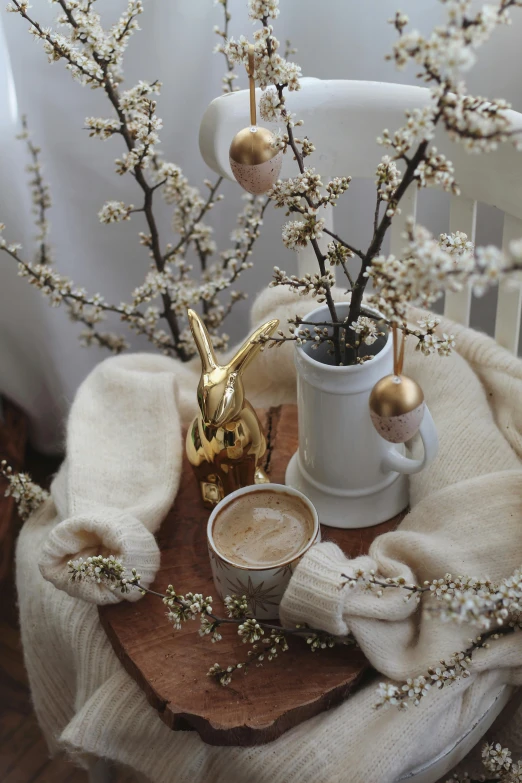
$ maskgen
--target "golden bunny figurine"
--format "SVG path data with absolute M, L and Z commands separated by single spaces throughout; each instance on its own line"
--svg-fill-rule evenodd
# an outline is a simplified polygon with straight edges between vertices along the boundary
M 188 429 L 186 443 L 187 457 L 193 468 L 200 486 L 203 502 L 206 507 L 212 508 L 226 495 L 238 488 L 268 480 L 259 464 L 266 450 L 266 441 L 261 424 L 251 404 L 245 399 L 242 373 L 261 348 L 260 338 L 269 337 L 278 327 L 279 321 L 274 319 L 259 327 L 247 340 L 227 365 L 220 365 L 217 361 L 208 332 L 203 322 L 196 312 L 188 309 L 188 320 L 202 362 L 202 372 L 197 391 L 199 412 Z

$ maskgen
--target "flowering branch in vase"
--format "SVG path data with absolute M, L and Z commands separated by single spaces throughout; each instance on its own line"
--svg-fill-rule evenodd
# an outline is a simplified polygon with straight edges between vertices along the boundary
M 318 264 L 317 275 L 290 276 L 276 267 L 272 285 L 284 285 L 302 294 L 310 292 L 329 307 L 331 332 L 329 342 L 336 364 L 355 364 L 360 358 L 352 342 L 346 340 L 331 293 L 336 276 L 327 270 L 327 264 L 341 267 L 347 279 L 350 301 L 347 325 L 357 324 L 363 312 L 363 297 L 370 277 L 376 289 L 368 299 L 377 306 L 387 304 L 387 316 L 408 334 L 403 307 L 397 312 L 389 302 L 389 294 L 394 300 L 395 265 L 393 256 L 386 258 L 380 255 L 384 239 L 400 209 L 401 201 L 411 187 L 440 187 L 449 193 L 460 193 L 452 163 L 433 146 L 435 131 L 440 125 L 454 142 L 462 143 L 469 152 L 486 152 L 509 140 L 517 141 L 506 111 L 510 106 L 503 100 L 490 100 L 469 95 L 460 74 L 474 64 L 477 50 L 499 25 L 509 23 L 509 9 L 522 4 L 517 0 L 501 0 L 474 13 L 471 0 L 443 0 L 447 15 L 446 24 L 437 26 L 427 38 L 414 30 L 407 32 L 408 18 L 399 11 L 391 21 L 399 36 L 389 57 L 400 70 L 412 61 L 421 68 L 418 77 L 430 88 L 430 103 L 421 109 L 406 110 L 406 125 L 392 133 L 386 128 L 376 142 L 388 149 L 376 169 L 376 204 L 372 219 L 373 233 L 368 247 L 363 251 L 326 228 L 320 209 L 335 206 L 339 197 L 349 189 L 351 177 L 336 177 L 325 184 L 315 169 L 305 165 L 305 159 L 316 150 L 309 138 L 297 139 L 293 129 L 303 124 L 288 110 L 286 94 L 300 89 L 300 67 L 278 54 L 279 42 L 273 33 L 272 23 L 279 15 L 279 0 L 249 0 L 250 18 L 263 24 L 255 32 L 255 77 L 263 92 L 260 102 L 260 114 L 266 121 L 283 123 L 286 131 L 276 137 L 279 148 L 291 151 L 299 169 L 297 176 L 276 183 L 269 194 L 276 207 L 286 208 L 286 215 L 297 213 L 301 219 L 288 222 L 283 229 L 283 243 L 292 250 L 311 245 Z M 249 41 L 242 35 L 238 40 L 230 39 L 226 49 L 232 62 L 247 63 Z M 445 278 L 431 277 L 428 300 L 432 301 L 443 293 Z M 465 259 L 452 256 L 452 268 L 459 267 L 460 285 L 469 272 Z M 326 253 L 322 251 L 318 241 L 324 233 L 333 238 Z M 451 351 L 453 337 L 442 338 L 442 354 Z M 359 265 L 356 274 L 349 273 L 348 265 L 357 257 Z M 402 303 L 421 304 L 424 300 L 405 296 Z M 383 267 L 386 271 L 387 288 L 379 288 Z M 482 275 L 485 279 L 489 270 L 486 262 Z M 281 345 L 281 335 L 274 340 Z
M 455 346 L 454 335 L 443 333 L 441 337 L 435 333 L 441 319 L 429 314 L 418 321 L 415 328 L 408 327 L 407 316 L 408 295 L 412 290 L 412 279 L 404 280 L 404 292 L 396 290 L 397 267 L 395 267 L 396 278 L 390 281 L 390 290 L 387 297 L 382 297 L 379 303 L 382 311 L 388 314 L 388 318 L 383 316 L 378 319 L 362 314 L 355 322 L 349 323 L 349 315 L 342 321 L 312 322 L 297 316 L 287 319 L 289 335 L 279 330 L 277 337 L 263 338 L 262 342 L 269 347 L 279 346 L 289 341 L 295 341 L 297 345 L 310 344 L 313 351 L 323 343 L 327 343 L 329 355 L 334 353 L 333 329 L 337 328 L 341 347 L 347 346 L 355 353 L 355 363 L 362 363 L 374 357 L 370 354 L 359 355 L 361 345 L 373 345 L 377 338 L 386 335 L 378 328 L 389 327 L 400 319 L 400 327 L 404 334 L 417 339 L 416 349 L 427 355 L 436 352 L 443 356 L 448 355 Z M 284 284 L 304 295 L 309 293 L 320 298 L 324 280 L 317 275 L 306 274 L 303 278 L 289 277 L 276 266 L 272 285 Z M 477 266 L 475 289 L 482 292 L 492 278 L 492 264 L 486 271 Z M 439 244 L 467 240 L 466 234 L 459 233 L 450 235 L 440 235 Z M 447 271 L 451 286 L 456 290 L 462 290 L 452 262 Z M 377 261 L 371 272 L 383 287 L 389 278 L 386 271 L 379 277 L 379 268 Z M 434 296 L 430 287 L 423 303 L 435 301 L 442 292 Z M 428 263 L 428 274 L 435 279 L 440 271 L 434 264 L 431 268 Z M 355 331 L 357 338 L 347 339 L 349 330 Z M 411 277 L 421 271 L 415 265 L 411 271 Z M 504 263 L 504 253 L 495 268 L 500 271 L 500 262 Z M 513 261 L 508 271 L 515 271 L 516 265 Z M 422 299 L 421 291 L 417 298 Z M 474 245 L 466 241 L 465 245 Z
M 441 234 L 437 241 L 428 230 L 410 220 L 407 225 L 405 236 L 406 244 L 400 258 L 392 255 L 375 259 L 368 274 L 379 293 L 371 297 L 374 303 L 391 322 L 406 320 L 408 304 L 414 301 L 426 307 L 431 306 L 443 293 L 441 280 L 447 289 L 456 292 L 462 291 L 466 285 L 470 285 L 475 295 L 480 296 L 493 284 L 497 283 L 505 276 L 520 272 L 522 268 L 522 239 L 512 240 L 507 250 L 503 251 L 493 246 L 475 248 L 464 233 Z
M 88 295 L 61 276 L 51 280 L 41 267 L 49 262 L 46 211 L 50 204 L 48 188 L 43 182 L 37 148 L 28 143 L 35 173 L 32 187 L 39 231 L 40 254 L 35 265 L 22 258 L 17 243 L 1 245 L 18 264 L 20 273 L 45 293 L 54 305 L 65 301 L 71 317 L 88 327 L 80 334 L 83 344 L 97 344 L 116 352 L 128 347 L 123 338 L 94 328 L 111 311 L 165 353 L 187 360 L 194 351 L 185 319 L 187 306 L 200 307 L 216 348 L 225 348 L 228 337 L 219 331 L 223 320 L 244 295 L 234 289 L 225 303 L 221 293 L 233 286 L 242 271 L 251 266 L 250 257 L 269 201 L 299 218 L 284 225 L 283 242 L 293 250 L 310 244 L 318 262 L 317 275 L 290 276 L 276 268 L 272 285 L 284 285 L 327 304 L 330 315 L 330 335 L 313 333 L 313 343 L 326 341 L 338 364 L 353 364 L 372 357 L 359 349 L 368 342 L 346 333 L 353 328 L 357 336 L 367 327 L 368 314 L 364 312 L 363 297 L 370 278 L 375 288 L 369 299 L 391 323 L 416 336 L 423 353 L 448 353 L 454 345 L 453 337 L 409 328 L 406 318 L 406 305 L 432 303 L 448 284 L 455 289 L 472 280 L 476 294 L 516 268 L 505 254 L 487 247 L 474 252 L 482 284 L 465 253 L 458 256 L 440 245 L 438 275 L 426 275 L 419 258 L 427 237 L 419 226 L 408 231 L 409 275 L 425 274 L 424 290 L 405 286 L 403 259 L 380 256 L 383 240 L 400 208 L 400 202 L 410 187 L 439 187 L 458 194 L 453 165 L 432 144 L 437 126 L 472 152 L 489 151 L 505 141 L 516 139 L 507 114 L 508 103 L 470 96 L 459 74 L 474 64 L 476 52 L 498 25 L 508 23 L 510 9 L 521 4 L 520 0 L 501 0 L 475 13 L 470 0 L 445 0 L 448 21 L 426 37 L 408 29 L 408 17 L 398 12 L 391 21 L 399 36 L 389 57 L 401 69 L 411 61 L 421 67 L 419 76 L 430 88 L 431 102 L 421 109 L 406 111 L 406 125 L 392 133 L 385 128 L 377 141 L 388 150 L 376 167 L 376 204 L 372 216 L 372 238 L 367 248 L 362 250 L 326 227 L 321 209 L 334 207 L 350 185 L 350 176 L 336 176 L 326 183 L 306 162 L 316 149 L 310 138 L 295 135 L 302 123 L 287 107 L 287 94 L 300 89 L 300 67 L 286 58 L 295 53 L 288 41 L 283 58 L 271 23 L 279 14 L 278 0 L 249 0 L 250 17 L 262 25 L 254 32 L 256 79 L 263 92 L 259 110 L 264 120 L 281 122 L 285 130 L 277 136 L 276 145 L 291 152 L 298 166 L 298 176 L 274 184 L 268 200 L 249 198 L 239 219 L 233 247 L 212 260 L 217 251 L 210 226 L 202 221 L 220 199 L 221 178 L 205 183 L 209 191 L 206 199 L 190 184 L 177 165 L 164 161 L 157 150 L 162 123 L 156 114 L 156 98 L 161 88 L 160 81 L 141 82 L 121 92 L 123 55 L 144 10 L 142 0 L 131 0 L 119 21 L 106 30 L 89 0 L 56 0 L 65 35 L 46 28 L 30 15 L 27 1 L 13 0 L 7 8 L 24 18 L 52 61 L 61 60 L 80 83 L 104 91 L 113 112 L 109 118 L 85 118 L 89 135 L 104 141 L 117 137 L 124 143 L 124 153 L 116 159 L 116 173 L 131 174 L 141 194 L 139 206 L 110 199 L 99 212 L 100 221 L 108 224 L 143 219 L 147 228 L 138 235 L 152 265 L 143 285 L 135 290 L 132 304 L 107 305 L 100 294 Z M 225 56 L 227 70 L 223 80 L 223 92 L 236 91 L 234 65 L 247 62 L 248 40 L 228 38 L 230 15 L 227 0 L 218 0 L 223 10 L 223 25 L 214 27 L 220 41 L 214 50 Z M 341 323 L 331 294 L 337 266 L 344 272 L 350 297 L 349 316 Z M 174 207 L 173 224 L 178 241 L 163 241 L 154 210 L 158 195 Z M 192 279 L 193 266 L 186 254 L 193 254 L 199 263 L 200 280 Z M 319 241 L 324 233 L 332 239 L 323 253 Z M 307 334 L 294 332 L 287 339 L 306 341 Z M 283 344 L 285 334 L 274 337 L 274 344 Z M 60 287 L 67 293 L 60 301 Z
M 17 262 L 19 273 L 46 296 L 52 305 L 65 304 L 70 318 L 87 326 L 80 336 L 83 345 L 96 344 L 117 353 L 129 346 L 122 336 L 98 331 L 96 327 L 109 314 L 114 313 L 135 332 L 143 335 L 162 352 L 187 361 L 195 352 L 186 320 L 187 307 L 198 307 L 218 349 L 227 347 L 228 336 L 220 331 L 224 319 L 245 295 L 232 288 L 242 272 L 250 267 L 253 246 L 259 235 L 268 200 L 248 196 L 232 236 L 233 246 L 220 254 L 219 260 L 214 260 L 217 251 L 212 228 L 203 221 L 222 197 L 218 192 L 222 182 L 221 176 L 214 183 L 205 181 L 208 193 L 205 199 L 197 188 L 192 186 L 177 165 L 163 160 L 158 149 L 162 120 L 156 115 L 156 97 L 162 88 L 159 81 L 141 81 L 129 89 L 121 91 L 123 56 L 132 35 L 139 29 L 138 20 L 144 9 L 142 0 L 131 0 L 118 22 L 108 29 L 102 27 L 100 17 L 89 0 L 55 0 L 61 14 L 58 20 L 65 33 L 42 26 L 30 13 L 28 2 L 13 0 L 7 8 L 29 23 L 31 33 L 42 44 L 50 62 L 61 60 L 80 84 L 103 91 L 113 112 L 109 118 L 86 117 L 84 125 L 91 137 L 104 141 L 119 137 L 125 150 L 115 161 L 117 174 L 132 176 L 141 195 L 138 206 L 114 200 L 108 200 L 98 212 L 101 223 L 111 224 L 139 219 L 145 220 L 145 230 L 139 233 L 140 244 L 148 253 L 150 268 L 143 284 L 132 293 L 132 303 L 108 304 L 100 294 L 88 294 L 63 275 L 45 268 L 51 261 L 47 243 L 48 226 L 45 214 L 50 205 L 49 189 L 42 179 L 39 149 L 28 142 L 35 177 L 31 185 L 39 230 L 40 251 L 35 264 L 22 257 L 19 244 L 1 241 L 0 249 Z M 172 225 L 179 238 L 175 241 L 164 241 L 156 214 L 156 203 L 158 196 L 174 208 Z M 236 73 L 223 45 L 215 48 L 225 56 L 227 70 L 223 82 L 223 92 L 233 92 Z M 223 28 L 214 28 L 222 40 L 226 38 L 231 17 L 227 0 L 218 0 L 223 12 Z M 199 263 L 199 279 L 194 277 L 191 253 Z M 232 289 L 226 302 L 221 294 Z M 24 123 L 23 137 L 27 139 L 27 128 Z

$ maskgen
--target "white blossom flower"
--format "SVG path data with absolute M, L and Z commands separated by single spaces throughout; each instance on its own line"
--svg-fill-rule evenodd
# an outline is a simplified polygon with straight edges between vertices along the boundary
M 105 140 L 112 137 L 116 133 L 120 131 L 121 127 L 119 120 L 111 119 L 106 119 L 91 117 L 87 117 L 85 120 L 85 125 L 90 131 L 89 136 L 96 137 Z
M 4 459 L 0 463 L 0 473 L 8 482 L 4 495 L 13 497 L 17 505 L 19 515 L 22 520 L 29 518 L 40 506 L 44 502 L 50 497 L 48 492 L 30 480 L 29 474 L 14 472 Z
M 398 705 L 399 701 L 398 699 L 399 691 L 398 687 L 389 683 L 380 683 L 378 687 L 378 699 L 376 703 L 376 707 Z
M 276 18 L 279 16 L 279 0 L 249 0 L 248 5 L 249 11 L 249 15 L 252 20 L 261 20 L 267 17 Z
M 420 162 L 415 171 L 415 177 L 418 179 L 420 187 L 439 187 L 444 190 L 458 195 L 460 191 L 455 181 L 453 164 L 443 155 L 437 152 L 437 147 L 431 147 L 428 151 L 425 159 Z
M 324 219 L 318 219 L 313 216 L 309 216 L 307 220 L 303 221 L 290 221 L 284 225 L 282 236 L 284 245 L 290 249 L 296 249 L 299 247 L 305 247 L 311 239 L 316 239 L 322 237 L 322 229 L 325 223 Z
M 361 340 L 367 345 L 372 345 L 377 339 L 381 332 L 380 333 L 374 320 L 365 316 L 359 316 L 356 322 L 352 323 L 349 328 L 351 329 L 361 336 Z
M 282 120 L 281 111 L 281 106 L 279 96 L 275 87 L 268 87 L 262 94 L 259 103 L 259 109 L 261 117 L 267 122 L 274 122 Z
M 482 751 L 483 762 L 486 768 L 491 772 L 495 773 L 510 769 L 512 765 L 512 759 L 510 751 L 506 748 L 503 748 L 499 743 L 493 744 L 486 743 Z
M 122 221 L 130 220 L 130 212 L 134 209 L 134 205 L 126 205 L 120 201 L 107 201 L 98 214 L 100 222 L 107 224 Z
M 319 199 L 319 203 L 328 203 L 335 206 L 340 195 L 347 191 L 352 177 L 335 177 L 329 181 L 326 187 L 327 195 L 326 199 L 322 198 Z
M 413 703 L 416 707 L 420 703 L 420 699 L 427 694 L 431 686 L 431 684 L 427 678 L 423 676 L 421 676 L 414 678 L 408 678 L 401 689 Z
M 243 623 L 238 626 L 238 634 L 244 643 L 253 643 L 261 639 L 264 634 L 264 631 L 255 618 L 247 618 Z
M 378 188 L 377 192 L 381 200 L 385 201 L 389 201 L 397 188 L 401 178 L 399 170 L 395 162 L 387 155 L 382 157 L 375 173 L 377 177 L 376 182 Z
M 439 235 L 439 245 L 452 254 L 455 258 L 459 258 L 466 254 L 472 253 L 474 249 L 474 243 L 469 240 L 467 234 L 460 231 L 448 234 L 443 233 Z

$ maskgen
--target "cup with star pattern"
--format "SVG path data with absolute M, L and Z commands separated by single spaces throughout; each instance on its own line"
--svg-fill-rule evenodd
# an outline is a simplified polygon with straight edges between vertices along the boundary
M 245 597 L 250 611 L 255 618 L 264 620 L 277 619 L 281 600 L 295 567 L 311 546 L 320 541 L 320 527 L 316 510 L 308 498 L 297 490 L 280 484 L 266 483 L 241 488 L 227 495 L 213 510 L 209 518 L 207 530 L 207 542 L 213 578 L 217 592 L 222 599 L 228 596 Z

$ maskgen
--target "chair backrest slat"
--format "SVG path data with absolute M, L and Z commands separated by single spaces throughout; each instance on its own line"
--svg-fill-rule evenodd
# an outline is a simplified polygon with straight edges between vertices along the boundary
M 522 284 L 514 280 L 507 280 L 500 283 L 498 292 L 495 331 L 495 338 L 499 344 L 515 354 L 518 352 L 519 335 L 522 310 Z M 504 219 L 502 247 L 507 251 L 511 241 L 522 237 L 522 221 L 505 213 Z
M 477 202 L 465 196 L 451 196 L 450 211 L 450 232 L 460 231 L 466 233 L 469 240 L 475 242 L 475 234 Z M 444 313 L 448 318 L 469 327 L 470 320 L 472 293 L 471 287 L 467 285 L 459 292 L 446 291 Z

